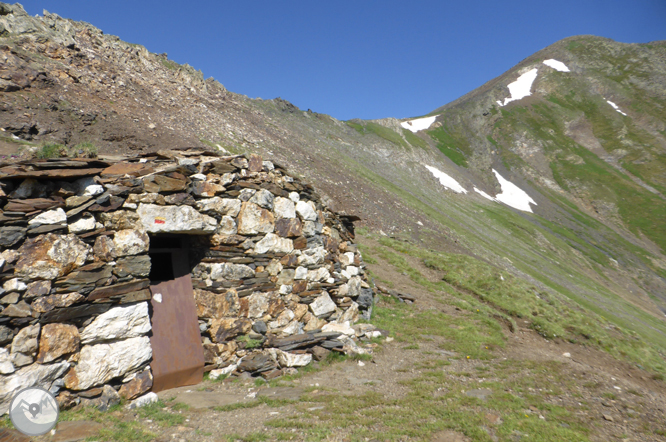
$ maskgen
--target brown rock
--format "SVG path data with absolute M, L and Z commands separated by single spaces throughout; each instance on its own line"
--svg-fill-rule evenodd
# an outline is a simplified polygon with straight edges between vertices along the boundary
M 19 318 L 23 318 L 31 316 L 32 312 L 31 307 L 23 300 L 15 304 L 11 304 L 2 311 L 2 315 L 10 317 Z
M 152 299 L 152 294 L 148 288 L 141 290 L 130 292 L 123 295 L 119 298 L 119 302 L 122 304 L 130 303 L 148 300 Z
M 339 247 L 338 242 L 336 239 L 328 236 L 324 236 L 323 239 L 324 246 L 327 251 L 331 253 L 336 253 Z
M 269 315 L 274 318 L 278 316 L 279 314 L 283 312 L 286 307 L 285 303 L 281 298 L 277 297 L 269 297 L 268 302 L 268 306 L 266 312 Z
M 51 289 L 51 281 L 39 281 L 28 284 L 26 292 L 24 294 L 24 299 L 31 299 L 49 294 Z
M 251 154 L 248 163 L 248 170 L 251 172 L 261 172 L 263 168 L 263 162 L 262 157 L 256 154 Z
M 278 368 L 276 364 L 269 355 L 261 353 L 255 353 L 245 357 L 239 365 L 238 370 L 239 372 L 260 373 L 274 370 Z
M 112 230 L 116 230 L 131 229 L 141 225 L 139 215 L 132 211 L 121 210 L 107 213 L 102 213 L 99 218 L 106 228 Z
M 302 225 L 301 221 L 297 218 L 281 218 L 276 221 L 275 226 L 275 231 L 279 236 L 284 237 L 298 237 L 302 235 Z
M 271 233 L 275 230 L 274 216 L 269 210 L 263 209 L 254 203 L 244 202 L 241 207 L 238 217 L 238 233 L 244 235 L 253 235 L 259 233 Z
M 308 352 L 312 354 L 314 360 L 316 361 L 320 361 L 326 358 L 331 352 L 331 351 L 320 346 L 314 346 L 314 347 L 308 350 Z
M 194 291 L 195 301 L 197 305 L 197 315 L 201 318 L 220 318 L 228 316 L 234 316 L 238 315 L 240 307 L 239 299 L 236 290 L 230 288 L 225 294 L 220 294 L 204 290 L 196 289 Z
M 280 259 L 280 263 L 285 267 L 293 267 L 297 266 L 298 262 L 298 256 L 296 255 L 290 254 L 284 256 Z
M 103 235 L 96 238 L 93 248 L 93 252 L 95 256 L 103 261 L 108 262 L 113 260 L 115 253 L 115 246 L 113 240 L 105 235 Z
M 15 269 L 16 275 L 27 279 L 52 279 L 63 276 L 85 263 L 91 249 L 74 234 L 62 235 L 50 233 L 33 238 L 27 239 L 19 250 L 20 256 Z
M 243 318 L 222 318 L 224 319 L 214 320 L 210 328 L 210 332 L 213 342 L 219 343 L 223 343 L 232 339 L 239 335 L 248 333 L 251 329 L 252 323 L 249 319 Z
M 67 208 L 70 209 L 80 206 L 86 203 L 92 199 L 92 196 L 88 195 L 84 195 L 82 196 L 72 196 L 66 199 L 65 203 Z
M 88 399 L 93 398 L 100 396 L 103 392 L 103 389 L 100 387 L 95 387 L 97 388 L 93 388 L 83 391 L 79 392 L 77 396 Z
M 79 404 L 79 398 L 75 395 L 66 390 L 61 390 L 56 399 L 59 406 L 60 410 L 68 410 Z
M 42 315 L 40 319 L 42 323 L 63 322 L 72 319 L 88 316 L 97 315 L 105 312 L 110 308 L 110 304 L 86 304 L 82 305 L 65 308 L 53 310 Z
M 292 293 L 297 294 L 297 293 L 301 293 L 307 290 L 307 280 L 297 280 L 299 281 L 294 281 L 292 288 Z
M 45 313 L 57 308 L 68 307 L 85 298 L 78 293 L 68 293 L 66 294 L 61 294 L 42 297 L 35 300 L 31 305 L 33 310 L 40 313 Z
M 142 395 L 150 390 L 153 384 L 153 378 L 150 370 L 145 370 L 138 374 L 130 381 L 122 386 L 119 391 L 120 396 L 126 400 L 131 400 Z
M 155 175 L 148 178 L 144 179 L 144 187 L 147 192 L 159 193 L 162 192 L 177 192 L 187 190 L 188 181 L 187 180 L 171 178 L 161 175 Z
M 165 200 L 166 204 L 173 205 L 187 205 L 193 206 L 197 203 L 192 196 L 188 193 L 179 193 L 171 195 L 165 196 Z
M 116 261 L 116 265 L 113 270 L 114 274 L 121 278 L 130 275 L 141 277 L 148 277 L 151 269 L 151 261 L 149 256 L 145 255 L 140 255 L 138 256 L 132 256 L 121 258 Z
M 294 319 L 298 321 L 300 321 L 303 317 L 308 311 L 308 306 L 304 304 L 297 304 L 295 308 L 293 308 L 294 316 L 295 314 Z
M 303 236 L 302 236 L 295 238 L 293 241 L 293 245 L 294 249 L 300 249 L 298 250 L 306 249 L 307 247 L 307 238 Z
M 135 291 L 138 291 L 147 288 L 150 284 L 150 280 L 146 279 L 133 281 L 128 282 L 105 287 L 100 287 L 94 290 L 88 295 L 87 300 L 90 301 L 103 298 L 107 298 L 121 295 Z
M 80 339 L 78 330 L 75 325 L 59 324 L 53 324 L 47 324 L 42 327 L 41 336 L 39 343 L 39 351 L 37 358 L 37 363 L 47 363 L 55 360 L 61 356 L 79 351 Z
M 118 175 L 122 176 L 126 175 L 135 176 L 141 176 L 152 172 L 152 167 L 147 164 L 143 163 L 137 163 L 119 162 L 105 169 L 101 172 L 101 176 L 114 176 Z
M 226 189 L 224 186 L 206 181 L 195 181 L 192 185 L 192 193 L 197 196 L 202 197 L 213 197 L 225 191 Z

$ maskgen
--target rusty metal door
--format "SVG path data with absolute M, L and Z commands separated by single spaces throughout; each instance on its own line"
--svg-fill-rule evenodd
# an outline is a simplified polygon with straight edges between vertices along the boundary
M 151 285 L 152 298 L 151 303 L 153 311 L 152 320 L 152 333 L 151 342 L 153 354 L 151 365 L 154 378 L 152 390 L 156 392 L 176 387 L 200 383 L 203 379 L 204 357 L 190 274 L 186 274 L 171 280 Z

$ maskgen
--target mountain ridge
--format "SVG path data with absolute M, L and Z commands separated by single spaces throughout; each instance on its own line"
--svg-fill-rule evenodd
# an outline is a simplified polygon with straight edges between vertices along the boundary
M 434 126 L 414 133 L 399 126 L 400 120 L 338 120 L 323 114 L 300 110 L 284 99 L 258 100 L 233 93 L 189 66 L 177 65 L 164 55 L 152 54 L 139 45 L 125 43 L 83 22 L 73 22 L 45 12 L 44 18 L 31 17 L 4 3 L 0 18 L 3 55 L 11 73 L 1 73 L 3 93 L 0 123 L 5 135 L 0 144 L 6 155 L 34 151 L 45 141 L 72 145 L 92 140 L 106 156 L 186 146 L 220 147 L 230 153 L 255 152 L 274 159 L 314 182 L 332 208 L 362 217 L 361 226 L 437 250 L 467 254 L 513 273 L 623 326 L 666 348 L 666 294 L 666 262 L 663 245 L 614 198 L 627 188 L 647 203 L 655 201 L 629 183 L 604 160 L 566 135 L 565 119 L 581 142 L 598 143 L 605 154 L 662 194 L 664 184 L 654 171 L 661 162 L 625 163 L 611 154 L 619 149 L 634 149 L 639 160 L 644 152 L 659 160 L 664 128 L 660 93 L 644 101 L 645 112 L 625 106 L 626 89 L 640 95 L 657 89 L 662 79 L 641 76 L 646 68 L 628 55 L 627 64 L 638 66 L 638 74 L 625 74 L 605 60 L 598 63 L 616 77 L 590 77 L 591 85 L 616 94 L 605 97 L 639 118 L 639 129 L 627 128 L 626 142 L 607 152 L 603 144 L 614 143 L 611 135 L 596 135 L 596 125 L 614 133 L 629 123 L 599 97 L 589 99 L 589 84 L 572 82 L 573 75 L 551 71 L 536 79 L 533 94 L 498 108 L 496 101 L 508 97 L 506 85 L 531 65 L 544 66 L 540 59 L 573 44 L 571 51 L 584 51 L 591 37 L 570 37 L 532 55 L 498 78 L 430 113 L 439 112 Z M 493 197 L 503 192 L 493 170 L 528 194 L 536 203 L 533 215 L 485 199 L 474 187 Z M 426 166 L 433 167 L 462 185 L 468 192 L 461 195 L 445 188 Z M 664 42 L 636 46 L 659 61 Z M 598 189 L 583 179 L 589 173 L 610 174 Z M 635 48 L 593 36 L 617 53 Z M 577 100 L 557 91 L 580 89 L 584 99 Z M 577 65 L 561 54 L 561 60 L 576 74 Z M 591 170 L 574 169 L 591 163 Z

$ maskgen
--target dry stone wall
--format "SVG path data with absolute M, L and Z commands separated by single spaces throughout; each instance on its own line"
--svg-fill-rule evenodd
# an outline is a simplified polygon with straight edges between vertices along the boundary
M 242 371 L 271 378 L 325 356 L 331 350 L 364 353 L 356 338 L 379 333 L 367 324 L 353 325 L 361 318 L 369 318 L 374 294 L 366 280 L 361 256 L 353 242 L 350 219 L 334 214 L 324 206 L 312 187 L 289 175 L 284 169 L 255 155 L 222 157 L 210 152 L 185 150 L 164 152 L 118 162 L 73 159 L 25 162 L 0 168 L 0 412 L 5 413 L 12 396 L 18 389 L 37 384 L 53 391 L 64 408 L 80 403 L 105 408 L 123 399 L 134 400 L 152 389 L 150 299 L 150 240 L 168 234 L 187 239 L 183 252 L 188 254 L 207 371 L 212 377 Z

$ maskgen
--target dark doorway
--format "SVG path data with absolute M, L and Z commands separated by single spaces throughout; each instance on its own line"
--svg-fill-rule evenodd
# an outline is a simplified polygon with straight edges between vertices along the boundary
M 171 236 L 152 236 L 149 253 L 151 260 L 151 271 L 150 275 L 152 298 L 151 302 L 152 312 L 152 331 L 151 344 L 153 352 L 153 359 L 151 366 L 154 378 L 152 390 L 157 392 L 176 387 L 200 383 L 203 379 L 204 358 L 190 272 L 188 237 L 173 235 Z

